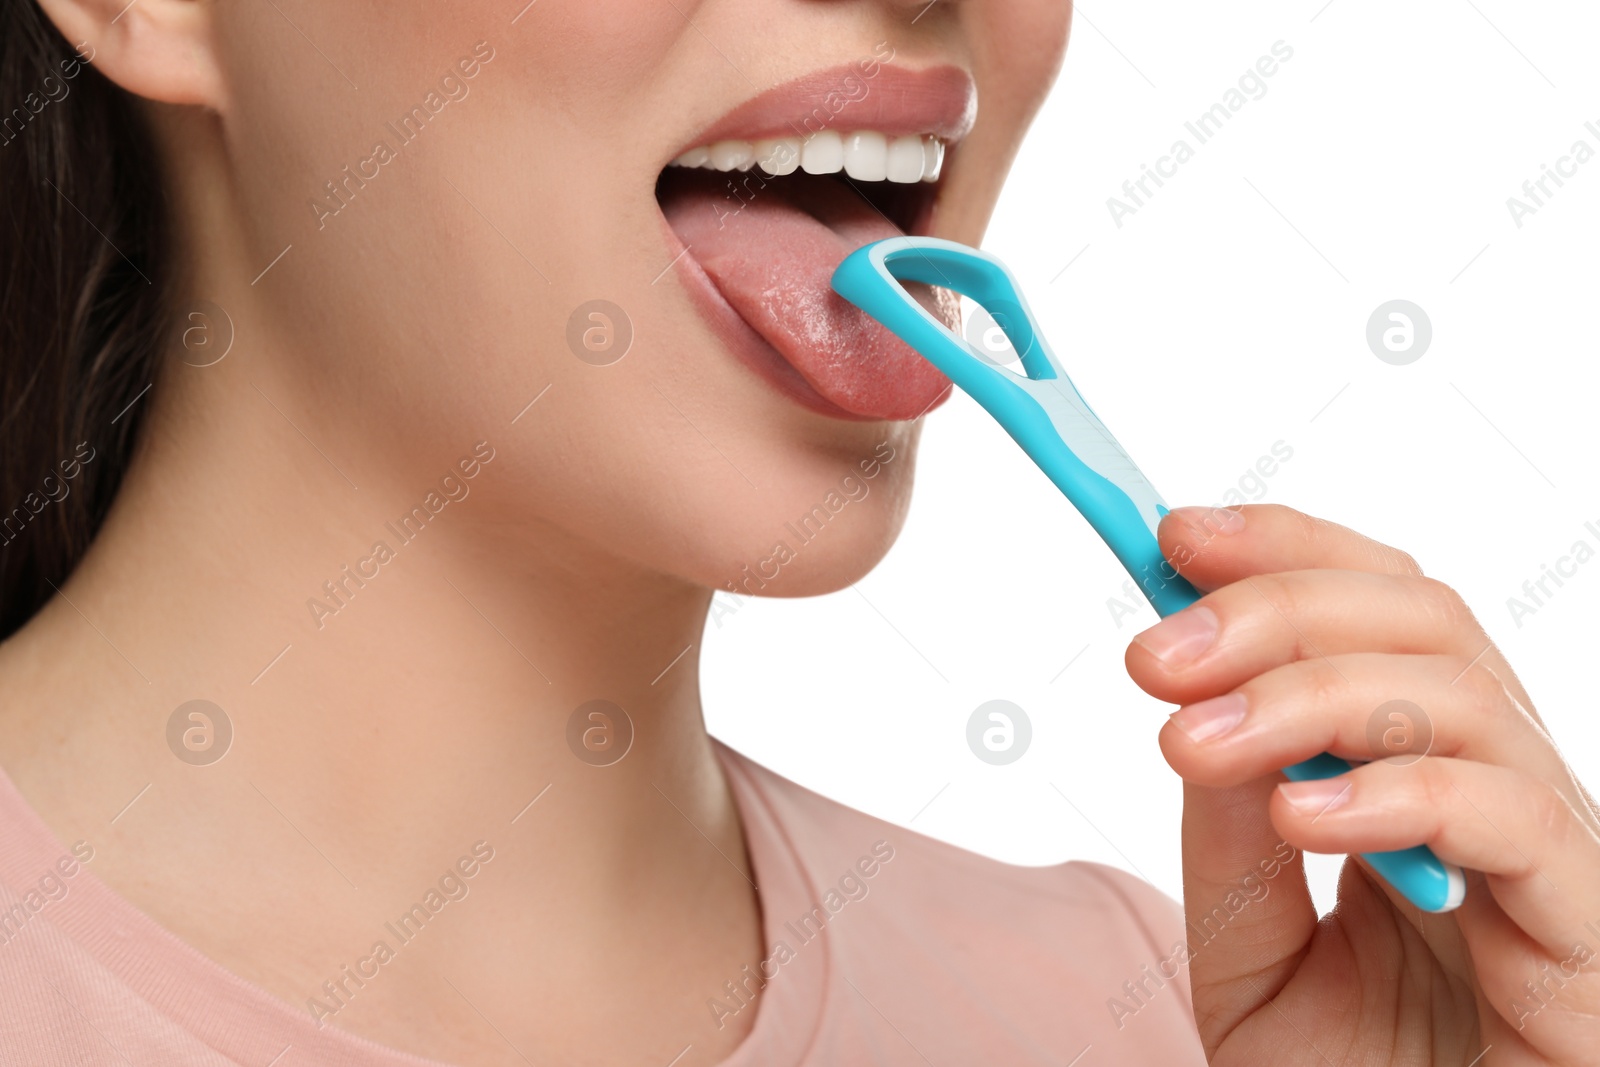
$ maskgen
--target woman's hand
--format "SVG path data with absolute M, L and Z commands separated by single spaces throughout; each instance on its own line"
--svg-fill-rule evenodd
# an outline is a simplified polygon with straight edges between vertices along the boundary
M 1454 590 L 1422 574 L 1412 557 L 1342 527 L 1275 505 L 1249 505 L 1238 511 L 1189 507 L 1168 515 L 1159 529 L 1162 552 L 1206 596 L 1136 637 L 1125 656 L 1128 672 L 1147 693 L 1182 706 L 1159 734 L 1164 755 L 1186 782 L 1183 830 L 1188 952 L 1196 1020 L 1212 1064 L 1402 1065 L 1600 1064 L 1600 824 L 1594 803 L 1563 761 L 1516 676 Z M 1442 916 L 1421 913 L 1353 858 L 1341 872 L 1338 907 L 1320 923 L 1303 881 L 1298 850 L 1354 854 L 1422 845 L 1469 871 L 1463 907 Z M 1286 784 L 1277 770 L 1323 751 L 1369 763 L 1333 780 Z

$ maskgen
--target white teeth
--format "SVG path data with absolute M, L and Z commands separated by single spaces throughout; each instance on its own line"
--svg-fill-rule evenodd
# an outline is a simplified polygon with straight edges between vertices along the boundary
M 756 142 L 754 146 L 755 161 L 764 172 L 776 176 L 786 175 L 799 168 L 801 161 L 801 143 L 798 139 L 786 138 L 787 139 L 764 140 Z
M 806 138 L 777 138 L 755 141 L 727 140 L 687 150 L 671 162 L 672 166 L 712 169 L 720 171 L 746 171 L 756 168 L 769 175 L 780 176 L 802 170 L 809 174 L 828 174 L 842 171 L 856 181 L 886 181 L 903 184 L 937 180 L 942 167 L 945 146 L 936 136 L 915 134 L 890 137 L 878 131 L 858 130 L 843 135 L 833 130 L 822 130 Z
M 857 131 L 844 139 L 844 168 L 848 176 L 859 181 L 884 181 L 887 176 L 887 143 L 884 135 L 874 131 Z
M 900 183 L 915 183 L 923 178 L 925 151 L 922 138 L 915 136 L 902 136 L 894 139 L 888 143 L 886 151 L 886 178 L 890 181 Z
M 803 144 L 801 155 L 801 167 L 807 174 L 818 174 L 835 173 L 842 169 L 844 158 L 843 142 L 839 134 L 831 130 L 821 130 Z
M 754 149 L 749 141 L 722 141 L 709 146 L 709 157 L 712 167 L 720 171 L 747 170 L 754 163 Z

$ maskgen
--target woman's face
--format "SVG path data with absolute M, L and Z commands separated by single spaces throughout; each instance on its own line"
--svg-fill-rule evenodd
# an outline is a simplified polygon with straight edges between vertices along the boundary
M 496 454 L 472 485 L 482 529 L 576 558 L 595 551 L 706 586 L 775 595 L 813 595 L 855 580 L 886 552 L 906 514 L 920 413 L 947 396 L 948 384 L 827 290 L 827 275 L 849 249 L 902 228 L 977 244 L 1023 130 L 1058 68 L 1070 14 L 1063 0 L 937 0 L 906 5 L 829 0 L 487 0 L 328 4 L 281 0 L 216 5 L 221 125 L 247 277 L 272 264 L 245 292 L 235 352 L 272 351 L 271 380 L 317 428 L 325 452 L 377 457 L 393 486 L 427 488 L 484 440 Z M 778 163 L 799 144 L 801 168 L 789 175 L 667 166 L 711 141 L 793 140 L 765 149 Z M 838 164 L 837 134 L 853 167 L 889 166 L 904 178 L 914 146 L 935 155 L 929 134 L 950 142 L 938 182 L 889 182 L 805 172 Z

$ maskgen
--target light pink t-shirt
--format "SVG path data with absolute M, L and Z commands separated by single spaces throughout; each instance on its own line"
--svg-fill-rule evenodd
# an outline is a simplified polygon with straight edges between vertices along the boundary
M 1086 862 L 1030 869 L 994 862 L 835 804 L 718 745 L 743 821 L 763 911 L 768 955 L 706 1010 L 714 1018 L 754 1010 L 755 1026 L 725 1067 L 981 1064 L 1031 1065 L 1204 1064 L 1183 975 L 1162 979 L 1183 924 L 1178 906 L 1145 883 L 1114 869 Z M 315 1022 L 309 1012 L 253 986 L 197 952 L 104 885 L 52 833 L 0 771 L 0 1065 L 89 1067 L 448 1067 Z

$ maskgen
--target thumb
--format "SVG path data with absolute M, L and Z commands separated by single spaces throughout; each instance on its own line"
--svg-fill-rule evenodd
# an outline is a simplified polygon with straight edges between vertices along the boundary
M 1205 1049 L 1211 1053 L 1243 1019 L 1255 1012 L 1288 982 L 1315 930 L 1318 917 L 1307 886 L 1301 854 L 1272 827 L 1267 805 L 1277 780 L 1264 778 L 1228 788 L 1211 788 L 1185 783 L 1182 828 L 1184 898 L 1192 995 Z

